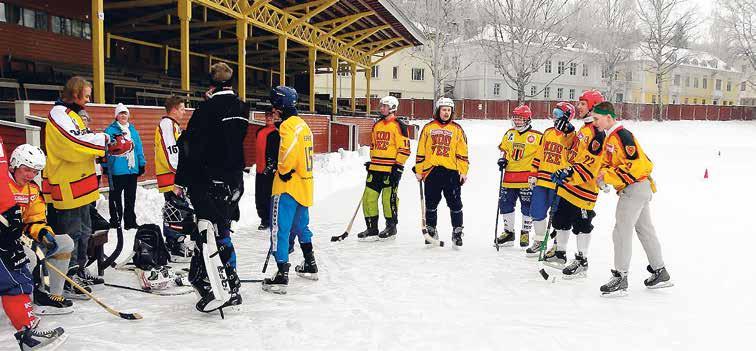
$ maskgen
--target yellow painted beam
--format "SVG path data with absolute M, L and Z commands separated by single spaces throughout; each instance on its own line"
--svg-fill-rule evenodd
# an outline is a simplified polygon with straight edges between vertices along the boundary
M 332 115 L 336 115 L 338 111 L 338 102 L 337 89 L 338 71 L 339 61 L 338 57 L 332 56 L 331 60 L 332 78 Z
M 180 33 L 181 37 L 180 46 L 181 82 L 181 90 L 190 90 L 190 53 L 189 42 L 190 38 L 189 29 L 189 25 L 191 20 L 192 12 L 191 0 L 179 0 L 178 5 L 178 14 L 180 21 Z
M 105 103 L 104 50 L 104 13 L 103 0 L 92 0 L 91 6 L 92 10 L 91 37 L 93 53 L 93 98 L 95 103 Z
M 169 47 L 166 45 L 163 46 L 163 50 L 162 52 L 164 61 L 163 64 L 163 68 L 165 73 L 167 73 L 169 69 L 169 55 L 170 57 Z
M 302 23 L 306 23 L 313 17 L 319 13 L 327 9 L 340 0 L 322 0 L 318 2 L 309 2 L 306 4 L 311 4 L 320 3 L 317 7 L 311 10 L 308 7 L 308 11 L 305 15 L 298 17 L 295 16 L 295 18 L 289 25 L 285 27 L 285 30 L 288 31 L 292 28 Z M 283 12 L 288 12 L 285 8 Z
M 112 2 L 105 5 L 104 9 L 109 10 L 122 9 L 133 8 L 148 7 L 157 6 L 174 3 L 178 0 L 133 0 L 135 1 L 130 1 Z
M 127 28 L 115 29 L 110 32 L 114 33 L 131 33 L 142 32 L 165 31 L 170 31 L 180 29 L 180 25 L 174 24 L 164 24 L 160 25 L 145 25 L 132 28 Z M 223 28 L 235 25 L 236 21 L 234 20 L 222 20 L 218 21 L 198 22 L 192 23 L 190 27 L 194 29 L 205 28 Z
M 244 9 L 243 13 L 245 16 L 253 12 L 258 10 L 272 1 L 270 0 L 256 0 L 254 4 L 250 6 L 245 10 Z
M 279 71 L 281 72 L 279 75 L 279 86 L 286 86 L 286 63 L 287 43 L 287 39 L 284 35 L 279 38 Z
M 314 25 L 324 30 L 333 25 L 334 27 L 329 30 L 328 34 L 332 35 L 341 30 L 361 19 L 374 15 L 376 13 L 373 11 L 368 11 L 364 12 L 358 13 L 351 15 L 337 18 L 330 20 L 319 22 Z
M 379 31 L 389 28 L 391 27 L 387 25 L 385 26 L 381 26 L 367 30 L 363 33 L 360 34 L 359 37 L 355 37 L 353 40 L 348 43 L 347 47 L 352 47 L 358 44 L 368 38 L 372 36 Z
M 403 40 L 403 38 L 392 38 L 390 39 L 389 39 L 378 41 L 373 42 L 359 45 L 356 45 L 357 48 L 368 49 L 372 49 L 375 47 L 379 47 L 392 44 L 393 43 Z
M 370 102 L 371 94 L 371 85 L 372 71 L 372 67 L 369 67 L 369 68 L 365 70 L 366 88 L 366 96 L 365 94 L 366 102 L 366 111 L 368 116 L 370 115 L 371 109 L 371 100 Z
M 112 37 L 111 39 L 111 35 L 108 31 L 108 33 L 106 33 L 106 47 L 105 51 L 106 59 L 108 59 L 108 61 L 111 57 L 111 43 Z
M 309 48 L 308 55 L 308 66 L 309 88 L 309 108 L 310 112 L 315 112 L 315 71 L 316 57 L 317 53 L 315 48 Z
M 239 19 L 236 24 L 237 50 L 237 67 L 238 95 L 242 101 L 246 101 L 246 40 L 248 36 L 248 28 L 249 26 L 246 20 Z
M 356 109 L 356 83 L 357 65 L 353 63 L 350 65 L 351 75 L 350 73 L 351 83 L 351 107 L 352 113 L 355 113 Z
M 385 55 L 372 63 L 373 66 L 376 65 L 386 59 L 406 48 L 410 47 L 412 46 L 406 45 L 408 46 L 404 46 L 393 49 L 391 52 L 384 54 Z
M 359 36 L 367 34 L 371 35 L 381 30 L 389 29 L 392 27 L 389 25 L 384 25 L 382 26 L 374 27 L 342 34 L 335 37 L 342 39 L 355 38 Z

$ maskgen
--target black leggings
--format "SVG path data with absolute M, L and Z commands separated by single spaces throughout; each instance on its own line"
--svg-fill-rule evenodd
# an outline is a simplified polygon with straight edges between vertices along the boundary
M 425 184 L 424 193 L 426 204 L 426 224 L 433 227 L 437 226 L 437 208 L 442 196 L 446 199 L 446 203 L 450 210 L 452 227 L 463 227 L 463 215 L 462 208 L 460 174 L 456 171 L 436 166 L 426 177 L 424 183 Z

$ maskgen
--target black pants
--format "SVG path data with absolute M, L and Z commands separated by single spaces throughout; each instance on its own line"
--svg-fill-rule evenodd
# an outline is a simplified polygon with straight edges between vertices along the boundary
M 257 212 L 263 226 L 268 227 L 270 226 L 270 210 L 272 187 L 275 174 L 268 175 L 257 173 L 255 179 L 255 200 Z
M 572 230 L 574 234 L 587 233 L 591 233 L 593 228 L 592 221 L 596 214 L 593 210 L 587 210 L 579 208 L 563 198 L 559 198 L 559 203 L 555 212 L 553 220 L 553 228 L 559 230 Z
M 446 203 L 450 210 L 452 227 L 463 227 L 463 214 L 462 209 L 460 176 L 458 172 L 441 167 L 435 167 L 427 176 L 424 182 L 425 186 L 424 193 L 426 204 L 426 224 L 433 227 L 437 226 L 437 208 L 442 196 L 446 199 Z
M 115 175 L 110 177 L 113 183 L 111 188 L 112 192 L 109 196 L 109 208 L 111 225 L 115 220 L 122 218 L 125 226 L 136 226 L 136 215 L 134 210 L 135 204 L 137 181 L 138 175 L 133 174 L 127 175 Z M 124 198 L 125 204 L 122 201 L 122 193 Z

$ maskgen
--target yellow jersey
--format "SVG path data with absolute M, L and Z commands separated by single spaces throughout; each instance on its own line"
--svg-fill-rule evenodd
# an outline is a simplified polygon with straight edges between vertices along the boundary
M 181 134 L 181 128 L 177 121 L 168 116 L 162 117 L 156 130 L 154 139 L 155 145 L 155 162 L 156 178 L 159 192 L 162 193 L 173 190 L 176 171 L 178 164 L 178 154 L 179 149 L 177 141 Z
M 303 119 L 295 115 L 287 118 L 279 127 L 280 141 L 277 170 L 278 174 L 286 174 L 292 172 L 292 178 L 285 183 L 278 175 L 274 176 L 272 195 L 289 194 L 302 206 L 310 207 L 313 203 L 313 155 L 314 141 L 312 133 L 309 127 Z
M 573 150 L 577 154 L 572 163 L 573 174 L 562 183 L 557 192 L 557 195 L 579 208 L 589 210 L 593 209 L 597 200 L 598 192 L 597 177 L 601 168 L 603 156 L 604 133 L 600 132 L 592 123 L 588 123 L 578 133 L 577 137 L 574 142 L 576 146 Z
M 16 183 L 12 174 L 9 174 L 9 186 L 15 200 L 21 210 L 22 223 L 24 224 L 24 233 L 36 241 L 39 241 L 39 233 L 41 229 L 47 229 L 52 235 L 54 232 L 47 223 L 46 212 L 46 205 L 43 199 L 39 186 L 32 181 L 23 186 Z
M 651 184 L 652 192 L 656 191 L 655 185 L 651 177 L 651 173 L 653 169 L 653 164 L 641 147 L 632 133 L 617 123 L 614 127 L 608 130 L 604 147 L 605 151 L 603 159 L 604 175 L 604 182 L 614 186 L 617 191 L 624 189 L 628 185 L 648 179 Z
M 525 131 L 521 132 L 514 128 L 508 130 L 503 137 L 498 149 L 504 154 L 504 158 L 508 161 L 502 181 L 502 187 L 509 188 L 529 188 L 528 177 L 533 176 L 532 169 L 532 163 L 541 142 L 542 133 L 533 129 L 529 126 Z
M 93 133 L 86 128 L 82 119 L 76 111 L 60 103 L 56 103 L 49 114 L 45 129 L 45 142 L 47 154 L 47 162 L 42 175 L 43 180 L 42 191 L 46 202 L 53 204 L 56 209 L 71 209 L 90 204 L 99 198 L 99 185 L 95 171 L 95 158 L 105 156 L 105 146 L 108 139 L 106 133 Z
M 403 165 L 409 157 L 411 153 L 410 148 L 410 143 L 408 137 L 407 126 L 393 115 L 377 120 L 373 127 L 371 135 L 370 164 L 368 169 L 371 171 L 390 172 L 393 165 Z
M 461 126 L 453 121 L 443 124 L 436 120 L 434 120 L 423 127 L 418 143 L 416 157 L 415 172 L 425 177 L 434 167 L 438 166 L 457 171 L 462 175 L 466 175 L 469 168 L 468 149 L 466 136 Z
M 570 157 L 571 153 L 569 149 L 571 145 L 573 137 L 572 133 L 566 134 L 552 127 L 545 130 L 543 133 L 540 144 L 533 159 L 531 171 L 537 178 L 536 185 L 551 189 L 555 189 L 555 185 L 551 180 L 551 175 L 556 171 L 570 166 Z

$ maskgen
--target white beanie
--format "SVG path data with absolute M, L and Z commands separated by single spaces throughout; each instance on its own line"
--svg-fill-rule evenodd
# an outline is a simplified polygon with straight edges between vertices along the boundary
M 118 103 L 118 104 L 115 109 L 115 113 L 114 117 L 116 117 L 120 114 L 118 113 L 124 112 L 128 115 L 130 116 L 130 113 L 127 107 L 121 103 Z

